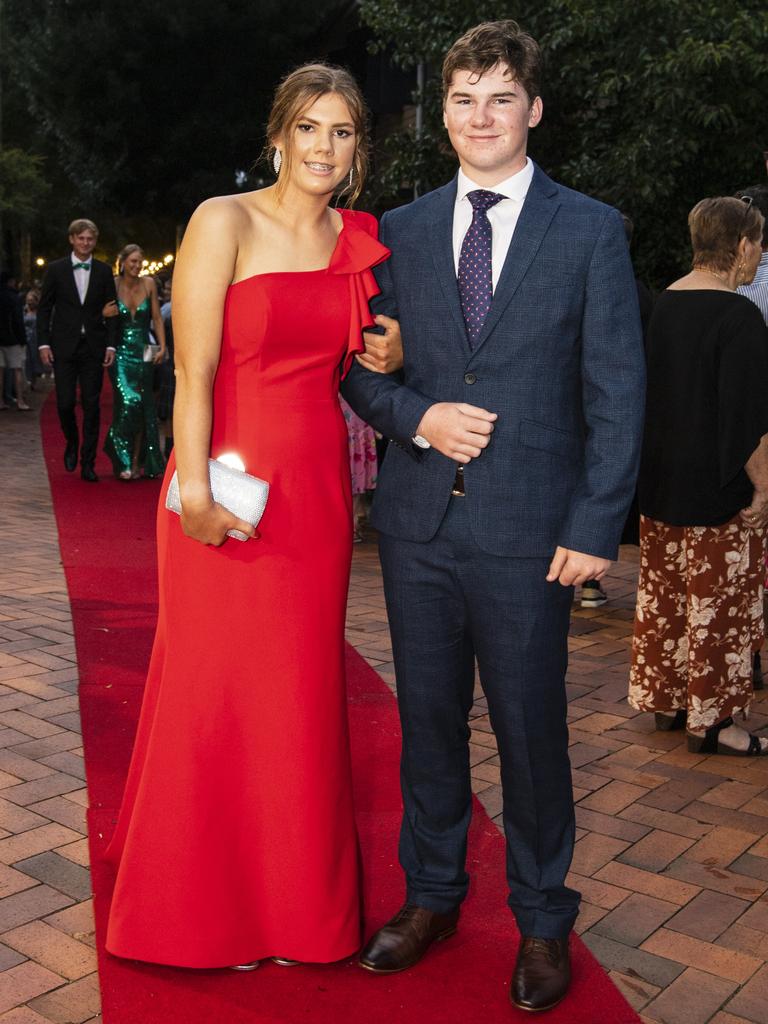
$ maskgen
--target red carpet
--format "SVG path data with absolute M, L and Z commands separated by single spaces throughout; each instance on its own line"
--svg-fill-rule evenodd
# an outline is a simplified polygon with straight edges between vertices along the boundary
M 469 855 L 472 886 L 457 936 L 434 949 L 419 967 L 399 975 L 376 978 L 350 962 L 335 966 L 282 968 L 270 963 L 247 975 L 225 971 L 193 971 L 121 961 L 104 952 L 103 941 L 112 879 L 100 859 L 112 830 L 128 762 L 153 635 L 156 600 L 154 522 L 158 482 L 121 483 L 113 479 L 104 455 L 97 466 L 103 481 L 96 487 L 63 472 L 63 446 L 52 399 L 42 412 L 43 439 L 73 613 L 81 682 L 80 693 L 90 806 L 89 823 L 104 1024 L 266 1024 L 408 1024 L 426 1021 L 454 1024 L 530 1021 L 530 1015 L 511 1009 L 507 990 L 517 941 L 504 900 L 504 843 L 496 827 L 476 803 Z M 396 851 L 400 806 L 398 786 L 399 731 L 395 703 L 384 682 L 348 647 L 349 699 L 358 820 L 366 874 L 366 913 L 370 929 L 379 925 L 398 907 L 404 891 Z M 637 1024 L 637 1017 L 580 940 L 573 941 L 573 986 L 567 1001 L 544 1017 L 549 1024 Z

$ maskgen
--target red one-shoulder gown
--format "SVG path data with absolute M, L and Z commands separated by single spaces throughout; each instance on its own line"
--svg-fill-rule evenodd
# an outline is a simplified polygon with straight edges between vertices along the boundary
M 344 664 L 344 624 L 351 552 L 352 515 L 346 426 L 338 400 L 339 377 L 362 346 L 361 330 L 372 323 L 367 302 L 378 290 L 370 268 L 389 254 L 376 238 L 376 222 L 370 215 L 342 210 L 343 227 L 327 270 L 261 274 L 231 285 L 224 309 L 221 355 L 213 393 L 212 458 L 231 451 L 241 456 L 247 471 L 270 482 L 271 490 L 258 541 L 227 540 L 221 548 L 207 547 L 183 535 L 178 517 L 164 509 L 165 490 L 175 465 L 170 459 L 158 511 L 159 617 L 139 726 L 116 833 L 106 855 L 117 868 L 106 946 L 113 955 L 172 965 L 210 969 L 275 956 L 309 962 L 333 962 L 355 953 L 361 942 L 360 870 L 352 797 Z

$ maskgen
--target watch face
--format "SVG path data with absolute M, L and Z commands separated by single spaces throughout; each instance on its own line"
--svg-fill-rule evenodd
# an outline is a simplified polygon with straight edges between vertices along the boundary
M 430 443 L 426 439 L 419 435 L 417 435 L 412 438 L 413 442 L 419 447 L 425 449 L 430 448 Z

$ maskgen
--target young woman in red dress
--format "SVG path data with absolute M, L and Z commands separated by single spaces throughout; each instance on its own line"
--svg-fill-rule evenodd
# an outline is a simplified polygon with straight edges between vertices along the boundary
M 373 324 L 367 300 L 378 291 L 370 268 L 388 257 L 371 215 L 331 208 L 330 201 L 340 190 L 358 196 L 366 168 L 364 102 L 347 71 L 310 64 L 290 74 L 277 91 L 268 129 L 269 146 L 280 172 L 276 185 L 251 193 L 208 200 L 195 211 L 187 230 L 174 277 L 174 325 L 177 385 L 174 424 L 175 445 L 158 509 L 159 619 L 137 738 L 116 833 L 107 854 L 117 870 L 106 948 L 118 956 L 199 969 L 249 964 L 268 957 L 291 961 L 332 962 L 354 954 L 361 942 L 359 857 L 352 801 L 344 665 L 344 623 L 352 538 L 351 494 L 346 429 L 337 394 L 340 378 L 358 353 L 367 366 L 387 371 L 399 366 L 399 336 L 392 320 L 375 353 L 364 354 L 363 329 Z M 258 534 L 211 499 L 206 460 L 224 453 L 237 453 L 247 472 L 269 481 L 272 490 Z M 179 518 L 165 509 L 165 489 L 177 468 L 184 514 Z M 250 535 L 246 543 L 226 537 L 232 527 Z

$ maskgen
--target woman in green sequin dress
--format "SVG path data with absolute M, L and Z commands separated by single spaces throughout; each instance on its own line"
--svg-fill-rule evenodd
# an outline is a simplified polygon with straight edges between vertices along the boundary
M 146 478 L 162 475 L 165 463 L 160 446 L 158 421 L 153 390 L 154 368 L 165 358 L 165 338 L 155 282 L 151 277 L 140 277 L 143 253 L 137 244 L 126 245 L 118 257 L 118 273 L 116 280 L 118 300 L 105 308 L 105 315 L 119 317 L 118 343 L 115 361 L 110 371 L 114 397 L 113 418 L 103 449 L 112 461 L 115 474 L 121 480 L 137 479 L 141 470 Z M 160 350 L 151 354 L 145 347 L 150 344 L 150 323 L 153 327 Z

